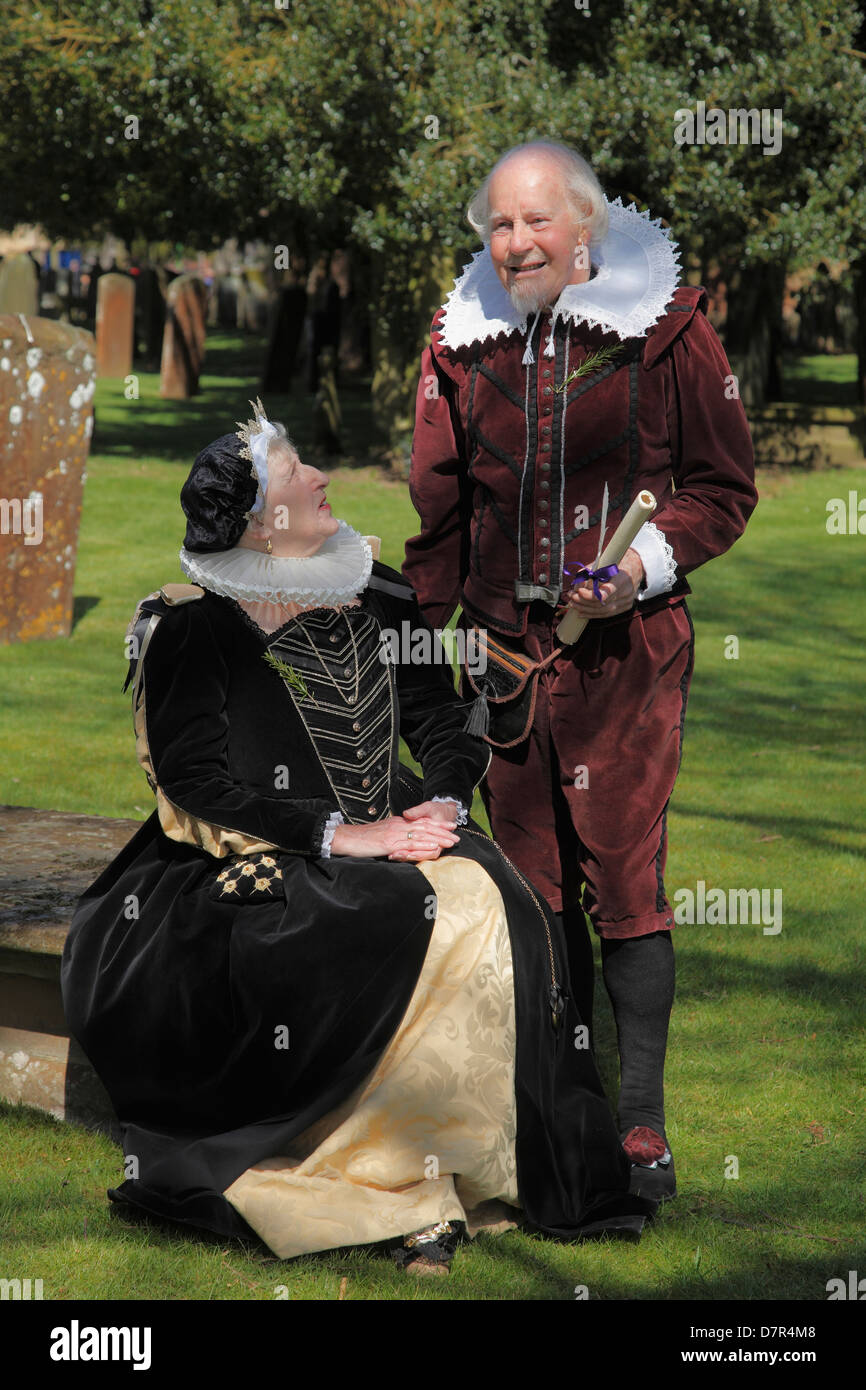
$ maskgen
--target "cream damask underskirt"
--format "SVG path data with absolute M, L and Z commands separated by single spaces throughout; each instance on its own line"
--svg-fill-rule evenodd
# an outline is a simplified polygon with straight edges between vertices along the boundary
M 373 1243 L 413 1232 L 443 1220 L 466 1220 L 472 1233 L 484 1220 L 473 1221 L 472 1210 L 495 1198 L 517 1206 L 514 1079 L 515 1023 L 512 956 L 504 906 L 497 885 L 476 862 L 450 856 L 418 865 L 438 897 L 438 910 L 426 959 L 402 1023 L 369 1080 L 345 1103 L 294 1141 L 291 1154 L 265 1160 L 244 1172 L 223 1194 L 279 1258 L 287 1258 L 344 1246 Z M 515 1216 L 514 1211 L 499 1209 L 498 1215 Z

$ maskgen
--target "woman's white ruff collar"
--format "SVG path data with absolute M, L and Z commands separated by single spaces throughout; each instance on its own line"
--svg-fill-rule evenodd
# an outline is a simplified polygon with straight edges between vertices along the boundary
M 607 236 L 592 253 L 597 275 L 583 284 L 566 285 L 552 310 L 552 325 L 558 317 L 616 333 L 622 340 L 644 336 L 670 303 L 681 273 L 678 251 L 666 228 L 633 205 L 625 208 L 619 198 L 607 204 L 611 222 Z M 498 277 L 487 245 L 467 265 L 448 296 L 439 333 L 445 347 L 457 349 L 517 331 L 525 335 L 529 314 L 520 314 Z
M 191 581 L 216 594 L 238 600 L 330 606 L 351 601 L 366 588 L 371 574 L 373 559 L 370 547 L 361 535 L 341 521 L 339 531 L 326 539 L 316 553 L 307 557 L 281 557 L 242 547 L 214 553 L 194 554 L 182 548 L 180 552 L 180 566 Z

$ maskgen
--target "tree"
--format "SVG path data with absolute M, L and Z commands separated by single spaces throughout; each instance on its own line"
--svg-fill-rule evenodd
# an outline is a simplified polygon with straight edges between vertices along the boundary
M 376 349 L 376 397 L 389 434 L 406 434 L 419 349 L 432 313 L 476 241 L 463 215 L 468 199 L 495 159 L 510 145 L 541 136 L 565 139 L 589 156 L 609 194 L 634 198 L 671 223 L 685 255 L 703 270 L 718 264 L 729 286 L 728 341 L 748 401 L 771 392 L 784 273 L 827 256 L 861 256 L 866 194 L 860 176 L 861 131 L 866 123 L 866 77 L 856 38 L 861 17 L 850 1 L 740 0 L 736 8 L 707 0 L 608 0 L 582 11 L 559 0 L 436 0 L 332 0 L 327 6 L 294 0 L 286 10 L 242 0 L 153 0 L 72 0 L 54 5 L 18 1 L 0 62 L 5 220 L 38 220 L 55 236 L 104 231 L 213 245 L 227 236 L 261 236 L 273 244 L 326 250 L 349 242 L 364 257 Z M 708 109 L 781 112 L 782 146 L 768 155 L 760 144 L 678 143 L 679 114 L 701 103 Z
M 729 287 L 727 345 L 748 401 L 760 402 L 777 387 L 776 347 L 785 274 L 827 256 L 852 258 L 861 239 L 866 200 L 861 174 L 866 85 L 861 55 L 852 48 L 860 18 L 853 5 L 827 0 L 805 5 L 796 0 L 739 0 L 736 7 L 709 0 L 674 0 L 662 9 L 648 0 L 633 0 L 613 12 L 606 5 L 595 37 L 597 84 L 590 81 L 581 59 L 573 69 L 573 121 L 582 115 L 593 134 L 595 160 L 610 190 L 635 196 L 672 224 L 683 251 L 701 266 L 701 279 L 715 263 Z M 677 111 L 696 108 L 699 101 L 723 111 L 750 109 L 781 114 L 782 142 L 777 154 L 764 154 L 760 144 L 676 144 Z

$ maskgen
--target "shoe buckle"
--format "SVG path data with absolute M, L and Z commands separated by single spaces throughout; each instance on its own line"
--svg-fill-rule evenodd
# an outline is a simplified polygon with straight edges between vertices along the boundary
M 440 1236 L 453 1234 L 453 1228 L 449 1221 L 440 1221 L 433 1226 L 405 1237 L 403 1243 L 406 1250 L 437 1242 Z

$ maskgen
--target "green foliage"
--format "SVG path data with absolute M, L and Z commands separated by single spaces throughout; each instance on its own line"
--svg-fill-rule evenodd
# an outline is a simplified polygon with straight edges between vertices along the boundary
M 703 267 L 719 263 L 735 309 L 732 338 L 778 319 L 783 273 L 825 257 L 855 259 L 865 251 L 866 187 L 861 176 L 862 129 L 866 126 L 866 55 L 854 47 L 861 17 L 851 0 L 742 0 L 735 8 L 708 0 L 611 0 L 582 12 L 563 0 L 436 0 L 294 0 L 285 8 L 239 0 L 72 1 L 12 0 L 13 16 L 0 57 L 0 158 L 4 171 L 4 221 L 40 221 L 51 235 L 82 239 L 113 230 L 129 243 L 214 246 L 228 237 L 255 238 L 305 254 L 352 243 L 360 296 L 368 298 L 374 339 L 374 394 L 381 433 L 397 446 L 410 426 L 413 374 L 432 313 L 477 241 L 464 216 L 468 201 L 499 156 L 512 145 L 544 136 L 572 143 L 590 159 L 609 195 L 632 199 L 672 225 L 681 249 Z M 774 155 L 758 144 L 678 144 L 676 116 L 700 103 L 723 110 L 780 112 L 782 143 Z M 751 355 L 737 342 L 735 370 L 750 378 L 749 397 L 759 402 L 773 379 L 766 332 L 757 331 Z M 771 294 L 754 297 L 742 278 L 767 271 Z
M 213 240 L 259 233 L 276 244 L 352 242 L 384 255 L 432 243 L 464 254 L 475 242 L 463 216 L 468 199 L 495 159 L 511 144 L 538 136 L 566 139 L 587 154 L 609 191 L 634 197 L 674 223 L 678 237 L 693 252 L 746 264 L 767 261 L 800 263 L 862 247 L 866 194 L 859 171 L 866 102 L 864 55 L 853 48 L 860 18 L 852 1 L 742 0 L 735 9 L 706 0 L 615 0 L 582 12 L 558 0 L 541 0 L 530 8 L 517 1 L 334 0 L 327 6 L 296 0 L 285 10 L 238 0 L 200 1 L 73 0 L 58 6 L 14 0 L 0 67 L 5 220 L 39 219 L 52 233 L 81 236 L 103 226 L 128 237 Z M 704 100 L 708 107 L 782 109 L 784 142 L 778 155 L 766 155 L 759 146 L 675 144 L 675 113 Z M 126 138 L 124 120 L 138 116 L 138 139 Z
M 623 349 L 618 345 L 607 347 L 602 347 L 588 354 L 582 363 L 571 371 L 566 379 L 556 389 L 557 394 L 567 389 L 573 381 L 590 375 L 615 359 Z

